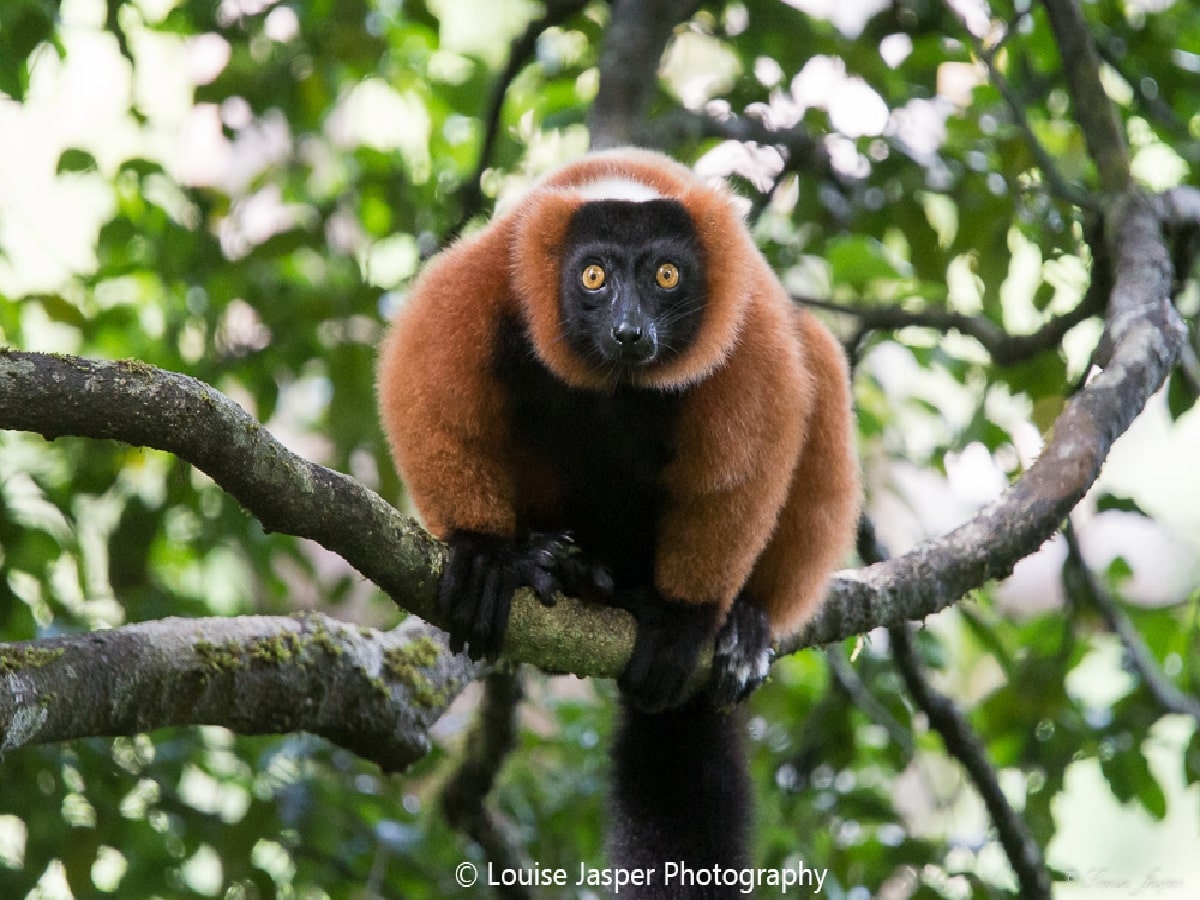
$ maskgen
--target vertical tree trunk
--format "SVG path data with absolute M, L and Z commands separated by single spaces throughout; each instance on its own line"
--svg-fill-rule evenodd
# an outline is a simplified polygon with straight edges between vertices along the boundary
M 696 7 L 696 0 L 613 0 L 610 26 L 606 31 L 600 59 L 600 78 L 599 89 L 589 117 L 592 149 L 601 149 L 643 143 L 642 126 L 657 89 L 659 64 L 666 46 L 677 24 L 690 16 Z

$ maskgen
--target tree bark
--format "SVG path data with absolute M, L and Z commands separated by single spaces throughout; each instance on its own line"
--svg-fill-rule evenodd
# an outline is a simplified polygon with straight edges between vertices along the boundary
M 1164 381 L 1185 339 L 1185 329 L 1170 301 L 1171 267 L 1162 232 L 1165 205 L 1161 199 L 1132 191 L 1110 204 L 1108 240 L 1113 281 L 1100 360 L 1105 366 L 1067 406 L 1039 460 L 998 499 L 960 527 L 891 560 L 834 577 L 827 600 L 807 626 L 778 648 L 784 654 L 923 617 L 949 606 L 986 581 L 1005 576 L 1053 533 L 1095 480 L 1110 447 Z M 5 351 L 0 352 L 0 427 L 32 431 L 51 438 L 64 434 L 117 439 L 173 452 L 205 471 L 268 528 L 312 539 L 339 554 L 409 611 L 439 625 L 433 599 L 446 548 L 368 489 L 348 477 L 294 456 L 233 402 L 197 380 L 134 362 L 101 362 L 65 356 Z M 553 608 L 543 607 L 525 590 L 515 600 L 504 654 L 552 672 L 572 672 L 581 676 L 616 677 L 633 649 L 634 623 L 627 613 L 564 599 Z
M 610 25 L 605 34 L 599 65 L 602 75 L 597 95 L 593 103 L 588 122 L 592 149 L 645 144 L 645 124 L 648 111 L 658 89 L 658 69 L 663 53 L 676 25 L 689 17 L 697 5 L 695 0 L 614 0 Z
M 380 765 L 386 771 L 402 770 L 429 751 L 428 730 L 480 668 L 462 656 L 449 653 L 442 633 L 414 618 L 389 633 L 355 628 L 320 614 L 291 617 L 247 616 L 211 619 L 165 619 L 82 635 L 0 646 L 0 753 L 34 744 L 68 741 L 84 737 L 130 735 L 175 725 L 220 725 L 242 734 L 311 732 Z

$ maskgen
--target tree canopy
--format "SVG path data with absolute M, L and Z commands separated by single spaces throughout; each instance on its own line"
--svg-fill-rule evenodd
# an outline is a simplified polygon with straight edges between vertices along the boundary
M 520 596 L 504 655 L 515 664 L 488 669 L 448 652 L 432 600 L 445 550 L 410 517 L 374 413 L 374 347 L 423 261 L 511 200 L 541 172 L 594 146 L 658 147 L 739 191 L 757 242 L 789 291 L 836 329 L 851 358 L 867 506 L 858 550 L 813 621 L 780 646 L 771 681 L 750 700 L 750 748 L 758 801 L 755 864 L 828 869 L 822 892 L 838 897 L 1193 896 L 1200 870 L 1187 854 L 1200 836 L 1200 478 L 1196 478 L 1200 200 L 1200 7 L 1182 0 L 861 0 L 610 0 L 8 0 L 0 11 L 0 541 L 0 897 L 540 897 L 528 888 L 462 884 L 457 866 L 600 865 L 611 684 L 632 647 L 632 619 L 565 598 L 552 609 Z

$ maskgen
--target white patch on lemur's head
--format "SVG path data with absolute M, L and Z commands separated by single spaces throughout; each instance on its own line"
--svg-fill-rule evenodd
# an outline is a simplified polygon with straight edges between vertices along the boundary
M 579 186 L 578 191 L 586 201 L 619 200 L 637 202 L 644 202 L 661 198 L 660 194 L 650 186 L 630 178 L 618 177 L 610 177 L 593 181 Z

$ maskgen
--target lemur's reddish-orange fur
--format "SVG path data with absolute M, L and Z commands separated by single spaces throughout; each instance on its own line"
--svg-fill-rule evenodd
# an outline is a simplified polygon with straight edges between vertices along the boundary
M 702 246 L 706 276 L 704 319 L 694 342 L 678 356 L 640 372 L 639 385 L 683 392 L 674 458 L 663 472 L 666 494 L 655 559 L 655 585 L 665 598 L 718 604 L 725 612 L 743 587 L 766 611 L 776 634 L 797 627 L 818 603 L 827 576 L 850 549 L 858 512 L 859 488 L 845 359 L 835 339 L 810 313 L 795 308 L 754 244 L 730 197 L 664 156 L 646 151 L 623 150 L 592 154 L 545 177 L 514 207 L 433 259 L 415 285 L 382 348 L 378 379 L 384 426 L 412 498 L 431 533 L 442 538 L 459 529 L 512 537 L 530 504 L 554 503 L 553 473 L 533 471 L 509 431 L 504 390 L 492 371 L 493 349 L 502 318 L 521 316 L 543 365 L 573 387 L 606 390 L 608 384 L 563 341 L 558 299 L 560 249 L 571 213 L 584 201 L 580 187 L 612 178 L 638 182 L 683 203 L 693 219 Z

